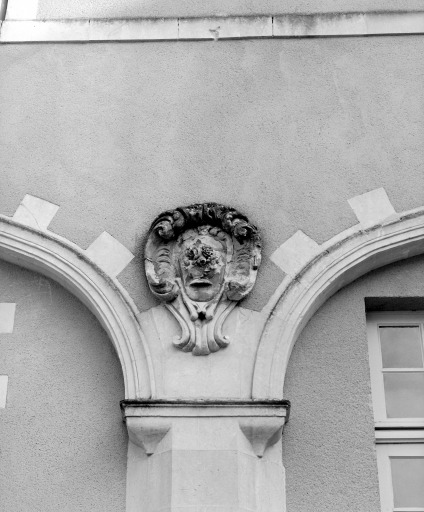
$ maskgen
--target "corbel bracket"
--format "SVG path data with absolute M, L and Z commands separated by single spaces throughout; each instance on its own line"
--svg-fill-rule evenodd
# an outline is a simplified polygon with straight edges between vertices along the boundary
M 218 509 L 230 509 L 235 512 L 250 510 L 254 512 L 284 512 L 284 471 L 282 460 L 281 434 L 288 415 L 290 405 L 287 400 L 252 401 L 168 400 L 123 400 L 121 406 L 131 442 L 129 449 L 129 471 L 127 480 L 129 501 L 127 510 L 149 512 L 164 510 L 175 512 L 191 508 L 205 512 L 214 512 Z M 167 475 L 164 480 L 158 480 L 158 475 Z

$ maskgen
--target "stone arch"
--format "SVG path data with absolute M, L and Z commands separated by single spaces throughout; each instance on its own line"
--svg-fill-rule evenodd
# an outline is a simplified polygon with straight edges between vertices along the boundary
M 40 273 L 56 281 L 82 301 L 96 317 L 106 331 L 116 350 L 121 364 L 125 386 L 125 395 L 126 399 L 150 398 L 155 396 L 155 390 L 151 360 L 143 334 L 137 319 L 137 309 L 132 301 L 117 279 L 109 275 L 93 262 L 81 248 L 65 239 L 49 231 L 43 231 L 21 223 L 4 216 L 0 216 L 0 258 L 15 264 Z
M 424 207 L 404 213 L 392 215 L 371 226 L 357 225 L 341 233 L 320 246 L 316 245 L 317 249 L 303 266 L 291 275 L 287 275 L 277 290 L 264 312 L 267 317 L 259 345 L 255 366 L 252 389 L 252 399 L 271 399 L 282 398 L 286 370 L 292 349 L 301 331 L 318 308 L 329 298 L 340 289 L 370 271 L 397 261 L 424 253 Z

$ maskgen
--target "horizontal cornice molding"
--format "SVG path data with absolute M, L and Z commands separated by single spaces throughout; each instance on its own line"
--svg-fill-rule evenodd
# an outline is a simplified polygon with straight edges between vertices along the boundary
M 230 417 L 234 416 L 238 417 L 249 416 L 253 417 L 258 416 L 281 416 L 285 417 L 287 422 L 289 418 L 291 404 L 289 400 L 196 400 L 191 400 L 165 399 L 163 400 L 122 400 L 120 403 L 123 417 L 159 417 Z
M 7 20 L 0 23 L 0 43 L 59 42 L 146 41 L 173 41 L 202 40 L 276 38 L 340 37 L 419 34 L 424 33 L 424 11 L 401 11 L 387 12 L 372 12 L 295 14 L 260 16 L 243 16 L 184 18 L 118 19 L 75 19 L 53 20 Z

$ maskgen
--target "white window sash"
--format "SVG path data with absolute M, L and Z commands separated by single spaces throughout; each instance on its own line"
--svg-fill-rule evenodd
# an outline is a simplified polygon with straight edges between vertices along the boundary
M 423 335 L 424 313 L 408 312 L 377 312 L 367 314 L 367 332 L 369 351 L 370 375 L 372 394 L 373 407 L 376 427 L 384 428 L 405 427 L 424 428 L 424 418 L 387 418 L 384 385 L 383 377 L 384 373 L 392 373 L 404 371 L 418 373 L 424 373 L 424 368 L 412 368 L 404 369 L 400 368 L 392 369 L 383 369 L 382 364 L 382 356 L 379 335 L 379 327 L 385 325 L 390 326 L 415 324 L 420 326 L 421 335 L 423 340 Z M 423 350 L 423 344 L 420 349 Z
M 409 457 L 413 458 L 424 457 L 424 444 L 382 444 L 377 446 L 377 461 L 379 480 L 381 507 L 381 512 L 424 512 L 424 507 L 394 507 L 394 500 L 391 469 L 390 461 L 390 457 Z

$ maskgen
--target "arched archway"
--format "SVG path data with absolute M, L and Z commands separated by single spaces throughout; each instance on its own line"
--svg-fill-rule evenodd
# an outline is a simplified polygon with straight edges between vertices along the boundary
M 108 334 L 117 352 L 123 371 L 125 386 L 125 395 L 126 399 L 150 398 L 155 396 L 155 390 L 152 366 L 147 346 L 140 326 L 137 320 L 137 310 L 131 299 L 117 280 L 109 276 L 87 257 L 83 250 L 65 239 L 50 232 L 37 230 L 0 215 L 0 258 L 50 277 L 62 285 L 82 301 L 97 318 Z
M 393 262 L 424 253 L 424 207 L 399 215 L 394 219 L 364 230 L 360 224 L 341 233 L 321 246 L 321 250 L 314 259 L 306 264 L 294 278 L 286 277 L 278 289 L 268 309 L 268 316 L 258 348 L 252 387 L 252 398 L 257 399 L 282 398 L 286 369 L 292 349 L 302 329 L 321 305 L 337 291 L 365 273 Z

